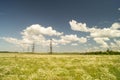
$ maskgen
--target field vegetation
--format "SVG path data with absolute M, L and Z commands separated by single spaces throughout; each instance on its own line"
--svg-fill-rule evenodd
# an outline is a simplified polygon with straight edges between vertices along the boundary
M 59 54 L 49 55 L 50 54 L 44 55 L 37 54 L 13 53 L 0 53 L 0 80 L 120 80 L 120 55 L 82 55 L 74 54 L 76 55 L 71 54 L 57 55 Z

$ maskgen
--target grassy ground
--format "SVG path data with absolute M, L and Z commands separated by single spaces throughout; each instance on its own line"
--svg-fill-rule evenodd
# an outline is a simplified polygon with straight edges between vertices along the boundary
M 47 55 L 29 54 L 19 54 L 5 53 L 1 53 L 0 56 L 0 80 L 120 80 L 120 55 Z

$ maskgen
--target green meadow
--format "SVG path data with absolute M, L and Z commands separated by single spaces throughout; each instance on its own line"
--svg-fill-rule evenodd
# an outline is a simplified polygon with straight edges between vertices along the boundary
M 48 55 L 33 54 L 29 54 L 11 53 L 0 53 L 0 80 L 120 80 L 120 55 L 71 55 L 73 54 L 65 55 L 58 55 L 56 54 L 52 55 L 46 54 Z

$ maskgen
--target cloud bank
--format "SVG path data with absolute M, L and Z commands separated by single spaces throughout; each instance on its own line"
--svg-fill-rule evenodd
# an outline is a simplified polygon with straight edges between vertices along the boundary
M 119 42 L 120 34 L 120 23 L 116 22 L 112 24 L 109 28 L 99 28 L 93 27 L 91 28 L 85 23 L 78 22 L 74 20 L 71 20 L 69 23 L 71 28 L 73 31 L 77 31 L 85 33 L 89 33 L 88 35 L 80 37 L 76 34 L 65 34 L 64 32 L 60 32 L 54 29 L 50 26 L 46 27 L 38 24 L 34 24 L 30 26 L 26 27 L 27 28 L 20 32 L 21 34 L 21 39 L 14 38 L 10 37 L 3 37 L 2 39 L 10 43 L 20 46 L 24 48 L 26 48 L 30 46 L 34 43 L 41 46 L 49 46 L 50 42 L 50 39 L 52 39 L 53 43 L 52 41 L 53 46 L 57 46 L 70 44 L 72 46 L 78 46 L 80 44 L 84 44 L 88 42 L 88 40 L 89 40 L 93 39 L 92 40 L 99 45 L 98 48 L 102 48 L 101 47 L 105 49 L 107 48 L 120 47 L 120 40 Z M 88 44 L 90 44 L 94 47 L 97 47 L 95 46 L 90 43 Z

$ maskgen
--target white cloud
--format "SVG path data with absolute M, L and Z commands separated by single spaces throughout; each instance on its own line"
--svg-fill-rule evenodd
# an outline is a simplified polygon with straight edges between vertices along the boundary
M 60 39 L 56 40 L 58 39 L 53 39 L 53 44 L 57 44 L 56 45 L 60 44 L 65 45 L 73 42 L 77 44 L 80 43 L 86 43 L 87 42 L 87 38 L 81 37 L 80 38 L 76 35 L 70 34 L 72 35 L 68 35 L 60 36 Z
M 107 43 L 104 41 L 108 41 L 110 39 L 108 38 L 95 38 L 93 39 L 97 42 L 95 43 L 101 44 L 101 47 L 108 48 L 109 47 Z
M 74 20 L 73 20 L 69 22 L 70 25 L 72 30 L 78 31 L 82 31 L 87 32 L 88 28 L 87 30 L 86 23 L 78 23 Z
M 109 28 L 115 30 L 120 29 L 120 23 L 113 23 L 111 27 Z
M 120 11 L 120 8 L 117 9 Z
M 75 34 L 66 35 L 62 33 L 64 32 L 59 32 L 55 30 L 51 27 L 45 27 L 38 24 L 35 24 L 28 27 L 21 32 L 22 38 L 23 39 L 19 39 L 8 37 L 1 38 L 10 43 L 11 43 L 24 47 L 31 46 L 34 42 L 39 45 L 44 46 L 49 46 L 50 40 L 46 38 L 48 37 L 48 36 L 52 38 L 54 36 L 55 36 L 57 37 L 52 39 L 53 41 L 53 46 L 59 46 L 59 44 L 62 45 L 71 44 L 69 45 L 75 46 L 79 44 L 80 43 L 85 43 L 87 42 L 87 38 L 91 39 L 92 37 L 93 39 L 96 43 L 97 43 L 101 45 L 101 47 L 107 48 L 109 47 L 108 42 L 111 38 L 116 38 L 120 37 L 120 23 L 114 22 L 116 23 L 113 23 L 111 27 L 107 28 L 104 28 L 100 29 L 102 28 L 93 27 L 91 28 L 87 27 L 86 23 L 78 23 L 77 21 L 73 20 L 69 22 L 70 25 L 72 30 L 76 31 L 80 31 L 90 33 L 90 34 L 85 37 L 79 37 Z M 120 44 L 120 42 L 118 41 L 113 41 L 117 44 Z M 109 45 L 113 45 L 113 43 L 112 43 Z
M 119 46 L 115 45 L 117 44 L 112 42 L 110 44 L 110 48 L 113 49 Z
M 91 34 L 89 36 L 93 38 L 93 40 L 94 40 L 99 44 L 100 44 L 104 47 L 108 47 L 107 42 L 105 42 L 105 38 L 109 40 L 108 38 L 115 38 L 120 37 L 120 29 L 119 31 L 120 27 L 120 23 L 117 22 L 113 23 L 111 27 L 110 28 L 106 28 L 100 29 L 102 28 L 93 27 L 91 28 L 87 27 L 86 23 L 78 23 L 77 21 L 73 20 L 69 22 L 70 25 L 72 30 L 77 31 L 85 32 L 89 32 Z
M 81 39 L 80 37 L 78 41 L 81 43 L 86 43 L 87 42 L 87 38 L 83 37 L 81 37 Z
M 117 44 L 116 45 L 120 47 L 120 40 L 113 39 L 115 40 L 113 41 Z
M 8 42 L 11 43 L 15 44 L 19 44 L 21 42 L 15 38 L 10 38 L 12 37 L 8 38 L 4 37 L 1 39 L 3 39 Z
M 111 50 L 120 51 L 120 42 L 111 42 L 110 45 L 109 45 Z M 118 41 L 118 40 L 117 39 L 117 41 Z
M 10 43 L 11 43 L 24 47 L 25 46 L 29 46 L 33 44 L 34 42 L 40 45 L 44 46 L 48 46 L 49 44 L 49 40 L 46 40 L 45 36 L 59 36 L 63 34 L 63 32 L 59 32 L 55 30 L 52 29 L 52 27 L 48 27 L 46 28 L 38 24 L 33 24 L 35 25 L 30 25 L 32 26 L 28 27 L 21 32 L 22 36 L 22 40 L 21 38 L 20 40 L 15 38 L 7 37 L 1 38 Z M 55 44 L 54 42 L 53 45 Z
M 19 40 L 15 38 L 9 37 L 3 37 L 2 39 L 10 43 L 14 44 L 18 46 L 18 45 L 23 48 L 26 48 L 31 45 L 29 44 L 32 42 L 25 40 Z M 26 43 L 26 41 L 27 41 L 27 42 Z
M 49 46 L 50 42 L 50 40 L 46 38 L 48 37 L 48 36 L 52 38 L 52 44 L 53 46 L 64 45 L 68 44 L 72 44 L 73 41 L 75 44 L 81 43 L 85 43 L 87 42 L 87 38 L 81 37 L 80 38 L 76 35 L 70 34 L 72 35 L 63 35 L 63 32 L 59 32 L 55 30 L 52 29 L 52 27 L 48 27 L 46 28 L 38 24 L 34 24 L 36 25 L 30 25 L 32 26 L 28 27 L 21 32 L 22 38 L 23 39 L 19 39 L 8 37 L 1 38 L 10 43 L 12 43 L 18 45 L 24 48 L 31 46 L 32 46 L 33 42 L 34 43 L 38 45 L 45 46 Z M 56 37 L 57 39 L 51 37 L 54 36 L 58 36 Z
M 38 24 L 33 24 L 35 25 L 30 25 L 32 26 L 28 27 L 24 30 L 22 31 L 24 32 L 21 32 L 23 40 L 23 41 L 26 40 L 30 40 L 32 43 L 35 42 L 40 45 L 45 46 L 49 46 L 49 44 L 50 40 L 46 40 L 46 36 L 60 36 L 64 33 L 63 32 L 59 32 L 55 30 L 52 29 L 52 27 L 47 27 L 47 28 L 42 26 Z M 53 43 L 54 46 L 56 43 Z
M 57 31 L 52 29 L 52 27 L 48 27 L 46 28 L 38 24 L 33 24 L 35 25 L 30 25 L 32 26 L 28 27 L 24 30 L 22 30 L 24 31 L 20 33 L 25 36 L 32 35 L 30 36 L 34 35 L 39 36 L 37 35 L 42 35 L 55 36 L 59 36 L 63 34 L 63 32 L 61 32 L 61 33 Z
M 104 28 L 102 29 L 95 29 L 94 31 L 90 31 L 90 36 L 93 37 L 107 37 L 111 38 L 120 37 L 120 31 L 118 30 L 116 30 L 108 28 Z
M 77 35 L 64 35 L 66 36 L 61 36 L 61 39 L 68 41 L 78 41 L 79 37 L 78 39 Z
M 76 42 L 85 43 L 87 42 L 87 39 L 83 37 L 80 38 L 76 35 L 71 35 L 73 34 L 69 35 L 61 36 L 61 38 L 60 42 L 65 44 L 66 43 Z
M 79 44 L 75 43 L 70 44 L 73 46 L 77 46 Z
M 81 24 L 83 23 L 79 23 L 74 20 L 73 20 L 69 22 L 72 30 L 86 32 L 90 32 L 90 36 L 93 37 L 110 37 L 108 38 L 116 37 L 120 37 L 120 30 L 117 29 L 120 29 L 120 23 L 113 23 L 111 27 L 109 28 L 102 28 L 104 29 L 96 28 L 97 27 L 90 28 L 86 26 L 86 23 Z

